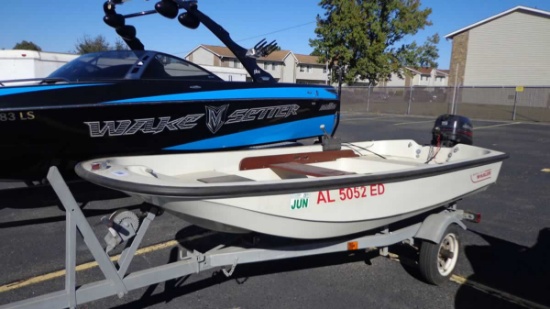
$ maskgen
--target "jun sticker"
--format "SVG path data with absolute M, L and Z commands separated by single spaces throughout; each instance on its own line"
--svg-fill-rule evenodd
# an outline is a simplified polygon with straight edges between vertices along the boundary
M 309 195 L 306 193 L 302 193 L 300 194 L 296 194 L 291 197 L 290 202 L 290 209 L 293 210 L 304 209 L 308 207 L 309 201 Z

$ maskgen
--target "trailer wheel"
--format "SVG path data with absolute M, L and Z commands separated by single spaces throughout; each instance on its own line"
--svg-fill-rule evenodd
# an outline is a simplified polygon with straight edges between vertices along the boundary
M 438 244 L 433 243 L 429 241 L 422 241 L 420 249 L 419 260 L 419 269 L 422 276 L 428 283 L 436 285 L 442 284 L 448 280 L 454 269 L 457 263 L 459 254 L 459 244 L 458 229 L 455 224 L 451 224 L 445 231 L 441 240 Z

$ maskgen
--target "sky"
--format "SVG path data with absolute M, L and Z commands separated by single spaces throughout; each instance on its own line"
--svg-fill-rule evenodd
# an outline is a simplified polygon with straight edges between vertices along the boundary
M 31 41 L 41 47 L 43 51 L 74 53 L 76 43 L 86 36 L 93 38 L 102 34 L 112 45 L 118 36 L 115 31 L 103 22 L 103 0 L 0 0 L 0 49 L 10 49 L 23 40 Z M 315 39 L 316 16 L 325 14 L 317 0 L 241 0 L 235 1 L 199 0 L 199 9 L 224 27 L 238 44 L 246 48 L 252 47 L 264 37 L 269 41 L 276 40 L 281 48 L 300 54 L 309 54 L 313 50 L 309 45 L 309 39 Z M 434 24 L 419 31 L 416 35 L 405 38 L 404 43 L 416 42 L 421 45 L 429 36 L 438 33 L 441 39 L 439 46 L 439 69 L 449 69 L 452 41 L 444 39 L 446 35 L 480 21 L 520 5 L 550 12 L 550 0 L 421 0 L 422 6 L 433 10 L 428 19 Z M 188 29 L 182 26 L 175 20 L 171 20 L 157 14 L 129 19 L 125 22 L 137 28 L 137 35 L 147 49 L 160 51 L 182 57 L 201 44 L 216 45 L 223 45 L 217 38 L 202 26 L 195 30 Z M 154 9 L 155 0 L 131 0 L 117 7 L 117 13 L 126 14 Z

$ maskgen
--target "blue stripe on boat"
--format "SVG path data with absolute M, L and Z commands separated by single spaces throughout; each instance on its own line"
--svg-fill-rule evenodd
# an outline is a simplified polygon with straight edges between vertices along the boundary
M 325 125 L 325 130 L 330 133 L 334 130 L 335 115 L 329 115 L 320 117 L 286 123 L 272 126 L 255 129 L 223 136 L 215 137 L 185 144 L 168 147 L 164 149 L 169 151 L 184 150 L 204 150 L 220 148 L 241 147 L 239 146 L 249 145 L 271 143 L 283 140 L 295 140 L 309 137 L 322 135 L 323 131 L 320 128 L 321 123 Z M 290 137 L 289 132 L 294 132 Z
M 59 85 L 55 85 L 33 86 L 29 86 L 7 87 L 0 87 L 0 96 L 12 95 L 16 94 L 25 93 L 29 93 L 47 90 L 53 90 L 67 88 L 83 87 L 96 86 L 101 86 L 106 84 L 93 83 L 95 84 L 81 84 Z
M 246 99 L 290 99 L 294 98 L 299 99 L 337 99 L 337 94 L 327 89 L 322 88 L 304 87 L 295 88 L 293 87 L 281 87 L 277 88 L 256 88 L 240 89 L 226 90 L 204 91 L 186 93 L 182 93 L 143 97 L 104 102 L 113 104 L 122 103 L 132 103 L 158 101 L 179 101 L 202 100 Z

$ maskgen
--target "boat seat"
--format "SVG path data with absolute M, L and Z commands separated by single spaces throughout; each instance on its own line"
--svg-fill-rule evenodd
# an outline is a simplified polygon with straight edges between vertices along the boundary
M 340 158 L 358 157 L 359 155 L 349 148 L 345 150 L 335 150 L 327 151 L 309 152 L 286 154 L 262 156 L 250 157 L 243 158 L 240 163 L 239 168 L 241 170 L 245 170 L 265 168 L 271 167 L 275 164 L 286 163 L 292 162 L 305 164 L 310 163 L 333 161 Z
M 315 166 L 309 165 L 304 164 L 296 162 L 288 162 L 282 163 L 272 164 L 268 167 L 275 171 L 281 171 L 312 176 L 317 177 L 338 176 L 347 175 L 351 175 L 355 174 L 355 173 Z
M 234 182 L 253 181 L 253 180 L 248 178 L 237 175 L 224 175 L 222 176 L 217 176 L 213 177 L 201 178 L 197 179 L 197 181 L 205 183 L 219 183 Z

